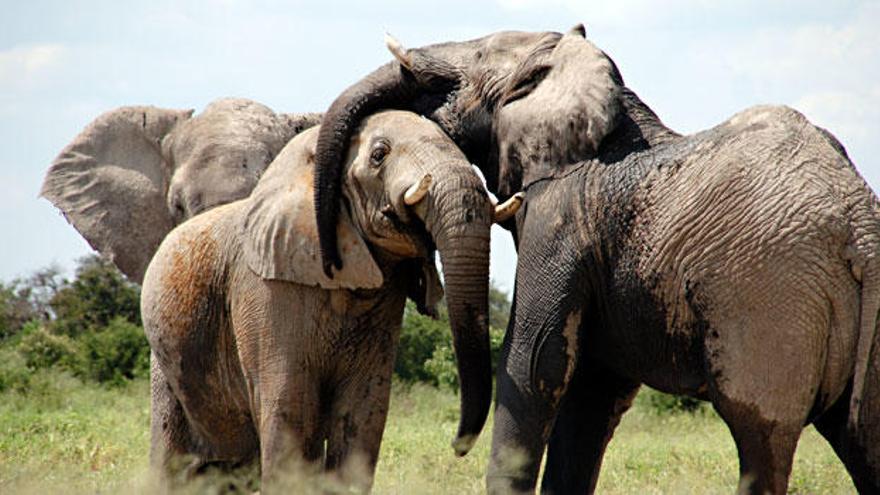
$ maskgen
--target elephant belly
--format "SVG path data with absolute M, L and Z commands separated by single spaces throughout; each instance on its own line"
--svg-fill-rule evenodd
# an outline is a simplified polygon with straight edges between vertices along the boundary
M 586 353 L 589 357 L 598 361 L 618 373 L 631 379 L 665 392 L 702 397 L 706 387 L 702 337 L 706 332 L 707 322 L 695 315 L 687 321 L 680 317 L 674 318 L 671 310 L 660 302 L 645 288 L 636 285 L 625 290 L 606 291 L 606 294 L 618 294 L 614 300 L 606 302 L 604 310 L 598 312 L 596 324 L 585 326 Z

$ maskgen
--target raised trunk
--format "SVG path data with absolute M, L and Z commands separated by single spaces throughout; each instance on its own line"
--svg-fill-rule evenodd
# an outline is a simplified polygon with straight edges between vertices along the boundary
M 362 118 L 378 108 L 393 106 L 395 102 L 404 98 L 405 89 L 409 86 L 403 82 L 402 73 L 398 63 L 392 62 L 382 66 L 355 85 L 351 86 L 336 99 L 324 115 L 316 146 L 314 180 L 315 208 L 323 267 L 327 276 L 333 278 L 331 267 L 342 268 L 342 263 L 338 253 L 335 233 L 339 210 L 339 200 L 341 188 L 341 172 L 351 136 L 356 126 Z
M 445 181 L 437 193 L 431 192 L 431 204 L 424 219 L 428 231 L 432 233 L 443 264 L 448 309 L 461 390 L 460 403 L 461 413 L 458 431 L 453 447 L 457 455 L 464 455 L 469 451 L 484 425 L 491 401 L 492 389 L 492 375 L 488 327 L 489 241 L 491 222 L 491 209 L 480 184 L 474 176 L 473 180 Z
M 335 237 L 341 187 L 341 173 L 351 136 L 362 118 L 379 109 L 408 108 L 418 91 L 434 89 L 447 89 L 458 82 L 458 74 L 454 67 L 421 53 L 413 53 L 412 66 L 406 70 L 397 62 L 389 62 L 345 90 L 332 104 L 324 115 L 318 137 L 315 156 L 315 206 L 323 268 L 327 276 L 332 278 L 332 267 L 341 268 L 342 262 L 339 256 Z

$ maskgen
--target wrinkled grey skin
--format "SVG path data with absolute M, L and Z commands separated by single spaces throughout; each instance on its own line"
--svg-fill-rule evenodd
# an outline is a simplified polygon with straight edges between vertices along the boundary
M 487 483 L 490 492 L 534 491 L 541 456 L 548 448 L 542 491 L 556 493 L 591 492 L 595 488 L 604 449 L 642 382 L 664 391 L 710 400 L 729 427 L 739 449 L 741 493 L 785 493 L 796 442 L 804 425 L 813 423 L 840 457 L 861 493 L 880 492 L 880 367 L 876 327 L 879 296 L 880 219 L 876 199 L 833 136 L 786 107 L 756 107 L 740 113 L 715 128 L 685 137 L 672 131 L 625 85 L 612 60 L 586 40 L 581 25 L 567 34 L 503 32 L 468 42 L 443 44 L 401 52 L 394 61 L 347 89 L 326 112 L 318 147 L 318 167 L 332 171 L 337 148 L 344 146 L 349 118 L 386 106 L 416 109 L 439 123 L 483 170 L 491 189 L 502 198 L 524 189 L 527 201 L 511 224 L 519 252 L 513 310 L 497 372 L 497 402 Z M 334 172 L 324 172 L 317 179 L 331 197 Z
M 191 110 L 176 110 L 151 107 L 122 107 L 101 115 L 86 127 L 55 159 L 44 180 L 41 194 L 52 202 L 97 251 L 112 261 L 133 281 L 140 283 L 148 262 L 163 238 L 175 225 L 203 211 L 247 196 L 265 169 L 282 147 L 297 133 L 318 123 L 321 114 L 276 114 L 268 108 L 251 100 L 227 98 L 214 101 L 194 118 Z
M 433 122 L 411 113 L 390 110 L 366 119 L 347 153 L 342 214 L 336 229 L 346 267 L 327 278 L 321 267 L 313 205 L 313 160 L 317 129 L 302 132 L 282 150 L 248 198 L 206 212 L 177 227 L 164 240 L 145 273 L 141 304 L 144 327 L 154 355 L 152 374 L 152 456 L 154 464 L 169 470 L 178 456 L 194 456 L 191 473 L 209 464 L 235 465 L 260 460 L 264 489 L 284 479 L 284 468 L 317 462 L 347 483 L 369 489 L 387 414 L 393 364 L 406 297 L 415 293 L 430 308 L 443 293 L 433 265 L 435 245 L 443 263 L 450 322 L 455 343 L 466 343 L 457 354 L 461 383 L 491 385 L 487 314 L 488 300 L 489 232 L 494 212 L 485 188 L 463 154 Z M 414 205 L 403 204 L 404 192 L 427 174 L 434 177 L 426 196 Z M 375 151 L 384 143 L 390 149 L 383 160 Z

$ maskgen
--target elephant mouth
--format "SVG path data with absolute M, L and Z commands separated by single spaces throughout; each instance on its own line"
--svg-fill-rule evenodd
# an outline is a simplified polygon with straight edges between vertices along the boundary
M 382 208 L 374 214 L 374 220 L 371 224 L 379 227 L 373 227 L 374 241 L 390 252 L 403 257 L 428 257 L 437 250 L 432 236 L 421 219 L 413 213 L 406 219 L 402 218 L 390 204 Z

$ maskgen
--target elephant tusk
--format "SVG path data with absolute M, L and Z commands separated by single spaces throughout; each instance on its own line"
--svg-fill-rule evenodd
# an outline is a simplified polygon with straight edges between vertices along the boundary
M 408 188 L 404 195 L 404 203 L 408 206 L 414 205 L 420 202 L 426 195 L 433 179 L 431 174 L 425 174 L 418 183 L 414 184 Z
M 494 223 L 500 223 L 505 221 L 517 213 L 523 202 L 525 196 L 523 192 L 518 192 L 503 203 L 495 206 L 494 215 Z
M 412 58 L 406 52 L 406 50 L 398 40 L 386 32 L 384 39 L 387 48 L 392 54 L 406 69 L 411 71 L 413 66 Z

